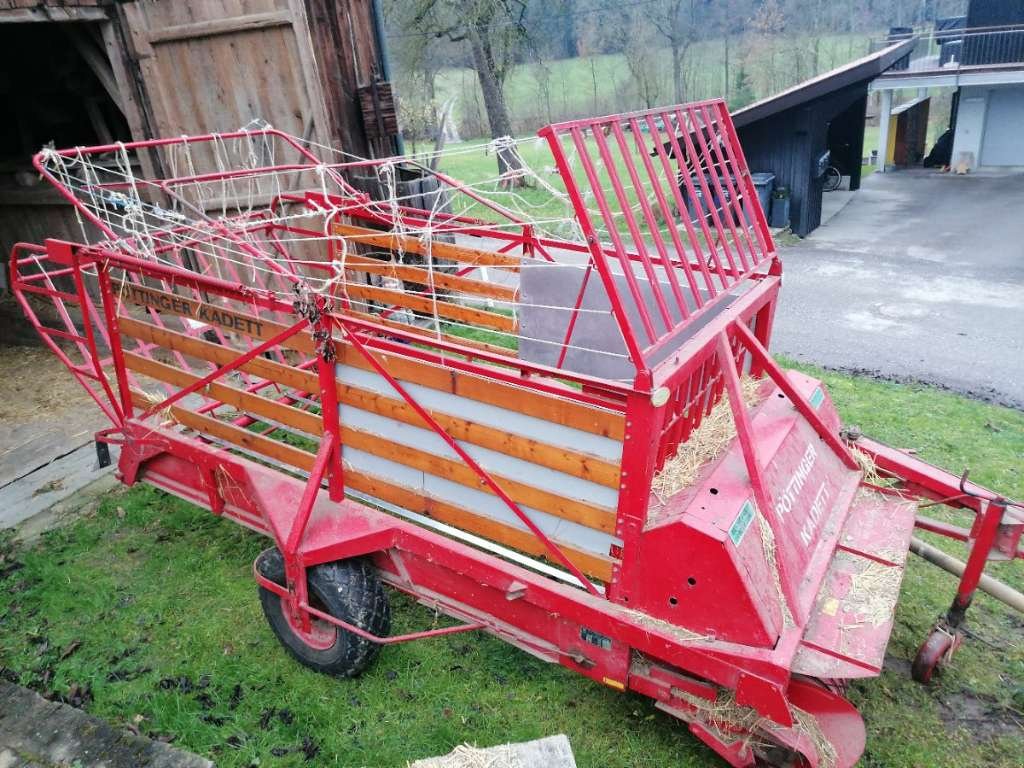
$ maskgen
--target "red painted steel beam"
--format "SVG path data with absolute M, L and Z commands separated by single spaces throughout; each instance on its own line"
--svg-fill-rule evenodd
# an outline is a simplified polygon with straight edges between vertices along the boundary
M 847 446 L 822 420 L 815 409 L 798 393 L 784 372 L 771 357 L 747 326 L 742 323 L 735 323 L 730 326 L 730 330 L 737 335 L 769 376 L 783 391 L 804 418 L 847 467 L 860 472 L 860 467 Z

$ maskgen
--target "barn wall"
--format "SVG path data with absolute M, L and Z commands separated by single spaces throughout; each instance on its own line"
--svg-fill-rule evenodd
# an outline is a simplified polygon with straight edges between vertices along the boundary
M 331 137 L 336 146 L 347 152 L 365 157 L 382 154 L 379 148 L 372 148 L 366 137 L 356 89 L 371 83 L 375 74 L 380 74 L 380 56 L 376 44 L 371 0 L 303 0 L 329 120 L 331 124 Z M 382 153 L 393 154 L 393 150 Z
M 318 139 L 328 139 L 322 95 L 313 70 L 308 32 L 286 0 L 248 0 L 244 4 L 227 0 L 196 0 L 172 3 L 140 1 L 118 4 L 119 22 L 124 29 L 141 81 L 153 131 L 163 136 L 236 130 L 257 116 L 267 120 L 280 129 L 302 137 L 310 121 L 314 122 Z
M 387 140 L 373 151 L 366 138 L 356 89 L 370 84 L 381 68 L 371 0 L 135 0 L 113 3 L 96 0 L 0 0 L 0 21 L 35 22 L 10 26 L 52 29 L 56 45 L 67 43 L 54 21 L 104 21 L 96 48 L 105 49 L 130 135 L 114 135 L 114 139 L 129 140 L 236 130 L 258 116 L 287 132 L 364 156 L 392 154 Z M 41 242 L 48 237 L 84 240 L 73 209 L 41 186 L 25 190 L 0 186 L 0 268 L 4 268 L 13 242 Z M 144 151 L 139 158 L 141 174 L 150 177 L 167 174 L 168 157 Z

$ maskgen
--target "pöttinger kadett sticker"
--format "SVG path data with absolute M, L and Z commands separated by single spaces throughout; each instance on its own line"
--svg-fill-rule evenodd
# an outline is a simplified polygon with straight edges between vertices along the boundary
M 810 405 L 815 409 L 819 408 L 824 400 L 824 392 L 819 385 L 813 392 L 809 399 Z
M 729 536 L 734 546 L 739 547 L 754 518 L 755 512 L 755 507 L 751 500 L 747 499 L 741 507 L 739 512 L 729 529 Z

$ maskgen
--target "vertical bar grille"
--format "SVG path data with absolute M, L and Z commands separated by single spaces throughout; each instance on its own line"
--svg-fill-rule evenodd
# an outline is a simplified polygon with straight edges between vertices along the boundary
M 583 231 L 587 233 L 592 259 L 610 293 L 611 305 L 629 346 L 639 351 L 638 371 L 651 368 L 652 354 L 730 290 L 774 258 L 774 247 L 754 185 L 724 101 L 715 100 L 628 114 L 566 122 L 546 127 L 540 134 L 548 140 Z

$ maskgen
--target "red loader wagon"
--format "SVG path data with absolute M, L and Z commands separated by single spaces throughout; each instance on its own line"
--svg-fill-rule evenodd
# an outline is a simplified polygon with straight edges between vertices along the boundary
M 865 749 L 865 725 L 843 693 L 850 680 L 880 674 L 914 525 L 970 544 L 966 569 L 951 611 L 932 630 L 913 667 L 922 681 L 958 645 L 960 624 L 988 559 L 1020 557 L 1021 509 L 999 495 L 863 436 L 845 432 L 825 386 L 810 376 L 781 369 L 767 353 L 782 267 L 725 104 L 718 100 L 547 126 L 536 140 L 549 146 L 554 166 L 538 174 L 525 165 L 493 182 L 468 184 L 402 158 L 365 161 L 267 129 L 40 152 L 35 166 L 78 209 L 83 241 L 16 246 L 10 262 L 12 289 L 43 340 L 86 388 L 113 425 L 95 435 L 101 460 L 119 444 L 118 474 L 126 485 L 144 481 L 273 539 L 253 565 L 263 609 L 279 641 L 303 664 L 341 677 L 359 674 L 383 645 L 478 629 L 613 688 L 647 695 L 732 765 L 853 766 Z M 451 626 L 391 637 L 385 584 L 456 620 Z M 940 502 L 976 513 L 970 531 L 917 515 L 919 502 Z M 515 160 L 518 143 L 505 140 L 494 149 Z M 551 205 L 532 202 L 543 189 Z

